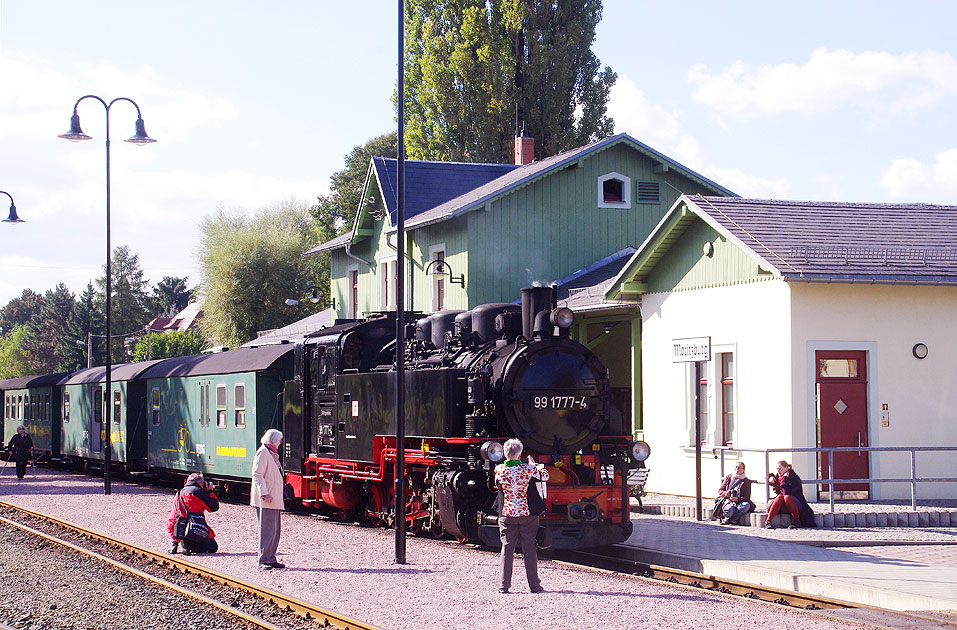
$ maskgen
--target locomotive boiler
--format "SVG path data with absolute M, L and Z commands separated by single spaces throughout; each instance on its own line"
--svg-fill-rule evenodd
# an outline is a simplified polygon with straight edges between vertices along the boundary
M 406 476 L 406 526 L 409 531 L 499 545 L 493 468 L 504 459 L 502 443 L 517 436 L 537 461 L 547 466 L 551 477 L 543 493 L 548 507 L 545 518 L 555 548 L 581 548 L 621 542 L 631 534 L 627 476 L 649 454 L 645 443 L 632 441 L 623 416 L 612 409 L 606 368 L 589 349 L 569 337 L 574 314 L 567 308 L 557 308 L 553 288 L 538 287 L 522 290 L 522 305 L 507 303 L 484 304 L 467 311 L 441 311 L 427 317 L 411 317 L 403 324 L 407 338 L 404 375 L 406 430 L 402 444 L 395 444 L 395 313 L 384 313 L 366 320 L 343 322 L 315 333 L 295 346 L 295 379 L 285 383 L 283 421 L 287 480 L 297 501 L 339 517 L 365 519 L 376 525 L 394 526 L 394 475 Z M 404 449 L 404 470 L 396 471 L 397 446 Z

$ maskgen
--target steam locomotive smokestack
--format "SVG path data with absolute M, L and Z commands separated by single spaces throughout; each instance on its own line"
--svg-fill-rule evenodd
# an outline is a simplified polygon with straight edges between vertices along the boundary
M 521 290 L 522 298 L 522 318 L 523 336 L 527 339 L 532 339 L 534 328 L 535 316 L 543 310 L 551 310 L 554 300 L 554 291 L 552 287 L 530 287 Z

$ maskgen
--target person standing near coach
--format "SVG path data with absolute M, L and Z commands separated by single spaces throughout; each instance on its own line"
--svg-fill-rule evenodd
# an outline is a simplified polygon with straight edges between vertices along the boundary
M 523 445 L 518 439 L 509 439 L 504 445 L 505 462 L 495 467 L 495 481 L 502 493 L 502 504 L 498 521 L 502 546 L 500 560 L 501 579 L 499 592 L 508 594 L 511 583 L 513 557 L 517 542 L 521 540 L 527 579 L 531 593 L 538 593 L 543 591 L 537 572 L 537 559 L 536 536 L 539 526 L 539 516 L 530 514 L 528 498 L 528 487 L 533 477 L 546 482 L 550 476 L 543 465 L 537 464 L 532 456 L 528 456 L 528 463 L 522 463 L 519 458 L 523 450 Z
M 259 570 L 283 569 L 285 565 L 277 561 L 276 555 L 280 537 L 280 513 L 284 508 L 284 489 L 285 483 L 284 474 L 278 449 L 283 439 L 282 433 L 275 429 L 268 429 L 263 435 L 260 441 L 262 445 L 257 451 L 253 460 L 250 504 L 256 508 L 259 537 Z
M 33 442 L 31 436 L 27 433 L 24 425 L 20 424 L 17 428 L 17 433 L 12 436 L 8 444 L 8 459 L 14 460 L 16 464 L 16 472 L 17 478 L 22 480 L 26 473 L 27 463 L 32 459 L 33 453 Z

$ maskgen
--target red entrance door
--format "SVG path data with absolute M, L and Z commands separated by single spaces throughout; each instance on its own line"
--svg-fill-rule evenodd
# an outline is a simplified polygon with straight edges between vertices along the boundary
M 866 351 L 817 351 L 815 356 L 818 418 L 818 447 L 849 447 L 868 446 Z M 867 452 L 835 452 L 833 459 L 833 479 L 869 479 L 869 458 Z M 835 491 L 845 493 L 854 492 L 853 498 L 866 498 L 869 487 L 866 483 L 835 484 Z M 827 452 L 819 455 L 820 479 L 826 479 L 830 470 Z M 822 491 L 827 491 L 827 486 L 821 486 Z

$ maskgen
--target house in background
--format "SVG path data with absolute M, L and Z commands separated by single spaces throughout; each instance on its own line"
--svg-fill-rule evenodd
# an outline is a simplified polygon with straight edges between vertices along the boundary
M 532 138 L 516 137 L 515 165 L 406 161 L 405 245 L 405 309 L 426 312 L 448 309 L 468 309 L 482 303 L 515 301 L 523 287 L 558 282 L 561 296 L 578 313 L 575 334 L 590 347 L 609 368 L 616 404 L 637 426 L 639 358 L 632 348 L 640 330 L 640 318 L 633 302 L 619 306 L 604 304 L 593 283 L 611 280 L 681 194 L 730 195 L 734 193 L 623 133 L 534 162 Z M 352 230 L 305 253 L 331 252 L 331 293 L 337 307 L 336 318 L 355 318 L 371 312 L 395 310 L 396 244 L 396 159 L 372 158 Z
M 202 310 L 203 300 L 199 300 L 191 302 L 182 310 L 172 317 L 156 317 L 147 324 L 145 328 L 150 332 L 154 333 L 176 331 L 182 332 L 188 330 L 197 329 L 199 320 L 203 318 L 205 312 Z
M 740 449 L 864 446 L 937 446 L 957 444 L 957 387 L 957 339 L 952 330 L 957 317 L 957 207 L 908 204 L 820 203 L 682 195 L 605 289 L 605 304 L 633 303 L 640 308 L 640 347 L 644 438 L 653 446 L 654 472 L 647 487 L 652 491 L 690 495 L 695 493 L 695 422 L 700 423 L 704 446 L 704 492 L 714 492 L 722 474 L 710 447 L 728 447 L 726 473 L 737 459 L 745 460 L 751 478 L 761 481 L 765 470 L 764 454 Z M 777 459 L 789 460 L 804 479 L 835 477 L 844 479 L 911 478 L 910 453 L 835 453 L 832 471 L 827 456 L 782 452 L 770 456 L 772 466 Z M 711 354 L 698 381 L 691 364 L 672 362 L 674 340 L 710 336 Z M 918 452 L 918 477 L 953 477 L 952 452 Z M 874 483 L 871 498 L 910 498 L 910 483 Z M 920 498 L 953 497 L 952 484 L 919 484 Z M 844 497 L 865 496 L 869 484 L 847 483 L 836 486 Z M 701 394 L 701 414 L 695 418 L 694 395 Z

